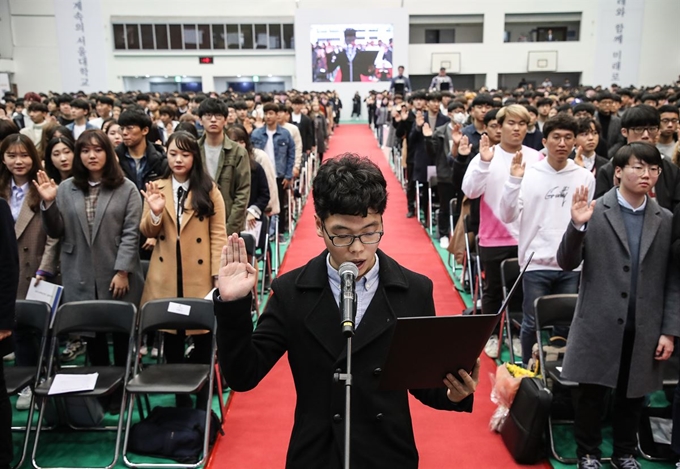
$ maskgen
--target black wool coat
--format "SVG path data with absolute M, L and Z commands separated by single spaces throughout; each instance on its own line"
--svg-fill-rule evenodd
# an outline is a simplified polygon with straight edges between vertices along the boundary
M 256 386 L 286 351 L 297 392 L 295 420 L 288 450 L 286 468 L 291 469 L 316 468 L 339 469 L 343 466 L 345 389 L 343 382 L 335 383 L 333 377 L 336 371 L 344 372 L 346 367 L 346 341 L 341 332 L 339 310 L 328 281 L 325 251 L 306 265 L 276 279 L 272 284 L 273 294 L 253 333 L 250 312 L 250 297 L 229 303 L 215 299 L 215 310 L 218 326 L 219 361 L 228 384 L 235 391 L 248 391 Z M 413 468 L 418 467 L 418 454 L 414 440 L 407 391 L 378 391 L 378 385 L 398 317 L 435 315 L 431 281 L 398 265 L 393 259 L 379 251 L 379 287 L 354 335 L 352 359 L 353 365 L 351 467 L 376 469 Z M 436 409 L 471 412 L 473 395 L 455 405 L 447 399 L 446 388 L 409 391 L 421 402 Z M 268 404 L 263 403 L 263 416 Z

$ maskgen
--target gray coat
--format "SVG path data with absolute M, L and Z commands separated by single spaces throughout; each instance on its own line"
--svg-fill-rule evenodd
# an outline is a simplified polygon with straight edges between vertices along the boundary
M 135 184 L 127 179 L 118 187 L 112 190 L 103 187 L 98 198 L 95 217 L 92 230 L 92 241 L 90 237 L 85 206 L 85 195 L 69 178 L 61 183 L 58 189 L 56 202 L 42 212 L 43 225 L 48 235 L 54 238 L 61 238 L 61 267 L 64 290 L 63 297 L 65 302 L 99 299 L 112 299 L 112 293 L 109 289 L 110 284 L 117 271 L 128 271 L 130 290 L 121 300 L 138 305 L 143 291 L 143 279 L 138 250 L 139 240 L 139 228 L 142 212 L 141 198 Z
M 573 270 L 583 261 L 579 294 L 574 317 L 568 339 L 567 351 L 564 359 L 562 377 L 573 382 L 596 384 L 612 388 L 616 388 L 629 298 L 628 294 L 631 282 L 630 257 L 626 232 L 615 187 L 598 200 L 585 232 L 579 231 L 570 223 L 559 247 L 556 260 L 564 270 Z M 644 228 L 641 240 L 636 302 L 635 337 L 627 394 L 629 398 L 641 397 L 662 387 L 662 363 L 653 359 L 660 335 L 680 336 L 680 277 L 676 265 L 672 262 L 671 247 L 672 214 L 657 204 L 655 200 L 648 198 L 645 210 Z

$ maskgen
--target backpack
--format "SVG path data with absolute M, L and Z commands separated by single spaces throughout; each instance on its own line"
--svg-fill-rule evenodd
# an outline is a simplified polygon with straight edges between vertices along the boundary
M 201 409 L 168 407 L 156 406 L 144 419 L 131 427 L 128 446 L 129 451 L 137 454 L 170 459 L 183 463 L 194 463 L 198 461 L 203 451 L 206 411 Z M 210 436 L 209 440 L 210 446 L 215 442 L 218 431 L 224 435 L 219 417 L 211 410 Z

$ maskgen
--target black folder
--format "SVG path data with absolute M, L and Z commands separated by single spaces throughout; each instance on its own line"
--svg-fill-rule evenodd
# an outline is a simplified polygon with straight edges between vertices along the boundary
M 534 253 L 532 253 L 497 314 L 411 317 L 398 318 L 387 359 L 384 365 L 379 386 L 380 390 L 424 389 L 445 387 L 443 380 L 446 374 L 451 373 L 459 379 L 458 370 L 462 369 L 471 372 L 476 362 L 514 292 L 520 283 Z

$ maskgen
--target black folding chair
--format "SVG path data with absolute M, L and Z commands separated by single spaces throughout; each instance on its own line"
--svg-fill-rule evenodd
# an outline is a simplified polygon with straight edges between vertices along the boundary
M 262 262 L 262 271 L 263 273 L 260 277 L 261 284 L 259 289 L 260 291 L 260 299 L 264 298 L 265 289 L 267 277 L 271 278 L 272 274 L 271 253 L 270 254 L 271 249 L 268 234 L 271 220 L 270 217 L 262 215 L 262 226 L 260 238 L 256 247 L 256 259 L 258 264 Z
M 578 294 L 556 294 L 539 297 L 535 301 L 535 317 L 536 335 L 539 353 L 540 373 L 544 386 L 548 388 L 548 378 L 562 387 L 573 389 L 577 387 L 577 383 L 565 380 L 561 376 L 562 359 L 546 362 L 542 341 L 542 332 L 556 328 L 570 327 L 574 315 Z M 570 423 L 565 420 L 553 422 L 552 415 L 549 415 L 547 432 L 551 451 L 556 460 L 564 464 L 572 464 L 577 462 L 577 458 L 570 458 L 559 455 L 554 444 L 553 423 Z M 603 458 L 604 462 L 609 458 Z
M 141 369 L 139 356 L 135 355 L 132 377 L 127 383 L 126 390 L 131 397 L 138 394 L 197 394 L 205 385 L 209 386 L 208 399 L 206 411 L 205 432 L 202 458 L 194 464 L 140 463 L 131 462 L 127 456 L 128 442 L 135 400 L 130 397 L 128 404 L 125 437 L 123 443 L 123 460 L 128 467 L 137 468 L 195 468 L 203 464 L 208 457 L 212 398 L 215 375 L 216 325 L 212 302 L 204 299 L 174 298 L 148 301 L 141 309 L 137 346 L 141 346 L 141 336 L 148 331 L 161 329 L 184 330 L 207 330 L 211 335 L 213 352 L 209 364 L 193 364 L 181 363 L 152 365 Z M 187 315 L 169 312 L 170 303 L 176 303 L 184 306 L 188 311 Z
M 458 199 L 455 197 L 449 201 L 449 238 L 451 243 L 454 237 L 455 225 L 455 221 L 457 218 L 458 203 Z M 457 267 L 456 263 L 455 256 L 449 252 L 448 256 L 448 260 L 449 266 L 453 269 L 454 273 Z
M 500 356 L 503 341 L 502 340 L 503 332 L 507 333 L 507 338 L 509 345 L 510 360 L 513 364 L 518 360 L 514 353 L 512 342 L 512 333 L 513 327 L 520 330 L 523 314 L 523 293 L 522 286 L 519 285 L 506 308 L 502 313 L 500 324 L 500 335 L 498 347 L 498 356 Z M 517 258 L 510 258 L 501 262 L 501 275 L 503 300 L 506 299 L 513 285 L 519 276 L 521 270 Z
M 51 308 L 47 303 L 28 300 L 16 300 L 16 330 L 23 329 L 30 333 L 35 333 L 40 339 L 37 366 L 17 366 L 4 368 L 6 388 L 8 395 L 15 395 L 28 386 L 33 390 L 40 380 L 44 366 L 45 350 L 49 334 L 49 325 L 51 314 Z M 21 456 L 14 468 L 19 468 L 23 463 L 27 453 L 28 443 L 32 425 L 34 410 L 35 393 L 32 393 L 26 427 L 12 427 L 12 430 L 25 431 L 24 439 Z
M 46 380 L 35 388 L 34 395 L 39 401 L 40 408 L 32 454 L 32 464 L 37 469 L 44 467 L 37 464 L 36 456 L 47 400 L 53 396 L 48 395 L 56 374 L 81 375 L 99 373 L 94 390 L 61 394 L 55 397 L 96 398 L 110 396 L 120 388 L 122 389 L 120 405 L 121 410 L 116 427 L 91 428 L 86 430 L 117 430 L 113 461 L 103 468 L 109 469 L 115 466 L 118 458 L 123 424 L 124 406 L 126 397 L 124 384 L 128 379 L 133 351 L 136 314 L 136 307 L 131 303 L 109 300 L 95 300 L 66 303 L 58 309 L 53 325 Z M 105 333 L 119 333 L 128 335 L 127 359 L 125 367 L 115 366 L 90 366 L 62 368 L 54 361 L 58 348 L 58 337 L 71 333 L 88 333 L 86 332 Z
M 247 254 L 249 258 L 251 265 L 257 269 L 257 258 L 256 253 L 257 243 L 254 236 L 251 233 L 243 231 L 239 235 L 244 241 L 245 246 Z M 258 288 L 257 283 L 253 289 L 252 293 L 253 299 L 253 310 L 257 312 L 256 314 L 259 316 L 259 305 Z

